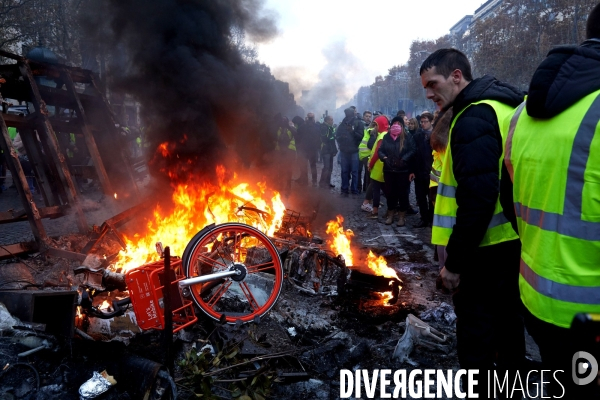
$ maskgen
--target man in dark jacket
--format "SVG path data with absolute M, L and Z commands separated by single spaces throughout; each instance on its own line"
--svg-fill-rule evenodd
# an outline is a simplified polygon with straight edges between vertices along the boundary
M 310 164 L 312 175 L 312 180 L 315 184 L 317 180 L 317 155 L 316 157 L 319 141 L 319 128 L 315 122 L 314 114 L 310 113 L 313 116 L 312 119 L 306 117 L 306 121 L 297 116 L 291 121 L 298 127 L 296 135 L 296 147 L 298 156 L 296 160 L 298 164 L 298 170 L 300 171 L 300 175 L 296 181 L 298 185 L 306 186 L 308 183 L 308 165 Z M 314 142 L 315 136 L 317 139 L 317 148 L 314 148 L 315 143 Z M 314 150 L 311 155 L 311 148 L 315 149 Z
M 317 168 L 316 170 L 317 153 L 320 149 L 320 131 L 319 127 L 316 123 L 314 113 L 308 113 L 307 116 L 306 121 L 299 125 L 297 132 L 296 142 L 298 153 L 300 176 L 297 181 L 298 184 L 305 185 L 309 182 L 307 182 L 308 166 L 310 165 L 311 171 L 312 183 L 315 187 L 317 184 Z
M 426 112 L 420 115 L 420 123 L 421 127 L 412 136 L 416 146 L 416 151 L 412 165 L 414 174 L 415 192 L 421 218 L 420 222 L 417 226 L 418 228 L 427 227 L 432 222 L 433 216 L 433 206 L 432 199 L 429 198 L 429 184 L 430 180 L 429 176 L 433 162 L 432 149 L 430 144 L 430 140 L 432 128 L 433 114 Z
M 333 126 L 333 119 L 329 114 L 324 120 L 320 127 L 321 155 L 323 159 L 323 168 L 321 172 L 321 176 L 319 182 L 319 187 L 328 189 L 335 186 L 330 183 L 333 166 L 333 159 L 337 153 L 337 149 L 335 141 L 335 130 Z
M 338 127 L 336 133 L 336 139 L 340 151 L 341 177 L 342 182 L 341 187 L 341 191 L 342 195 L 348 195 L 350 191 L 353 194 L 358 194 L 358 173 L 359 167 L 358 148 L 364 134 L 364 125 L 362 121 L 356 117 L 354 108 L 350 108 L 344 109 L 345 117 Z
M 523 100 L 524 93 L 487 75 L 473 80 L 469 61 L 464 54 L 455 49 L 440 49 L 430 55 L 420 67 L 421 79 L 427 98 L 433 100 L 443 111 L 453 106 L 454 114 L 449 136 L 450 146 L 445 155 L 436 201 L 432 235 L 433 244 L 447 245 L 447 258 L 440 274 L 445 286 L 451 290 L 456 289 L 453 298 L 457 320 L 457 349 L 461 369 L 480 369 L 478 391 L 482 394 L 486 393 L 487 370 L 496 368 L 514 371 L 520 367 L 525 355 L 524 329 L 519 310 L 520 304 L 518 284 L 520 248 L 518 237 L 499 205 L 501 195 L 511 197 L 510 193 L 499 193 L 503 139 L 498 121 L 509 115 Z

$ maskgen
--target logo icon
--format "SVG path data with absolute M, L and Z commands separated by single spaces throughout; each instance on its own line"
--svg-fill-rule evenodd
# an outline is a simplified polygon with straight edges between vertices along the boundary
M 587 352 L 579 351 L 574 354 L 572 361 L 572 377 L 575 384 L 580 385 L 587 385 L 597 379 L 598 371 L 598 363 L 594 356 Z

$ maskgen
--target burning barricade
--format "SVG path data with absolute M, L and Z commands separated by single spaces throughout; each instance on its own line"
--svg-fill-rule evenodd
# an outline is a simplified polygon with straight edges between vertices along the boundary
M 277 192 L 268 190 L 266 185 L 259 183 L 254 188 L 247 184 L 226 180 L 224 168 L 218 167 L 219 185 L 177 186 L 173 195 L 174 209 L 168 216 L 158 206 L 154 211 L 154 219 L 147 223 L 146 236 L 122 237 L 127 246 L 120 252 L 110 267 L 105 269 L 80 268 L 74 272 L 83 274 L 82 314 L 97 318 L 111 318 L 123 314 L 131 302 L 137 323 L 141 329 L 165 329 L 165 298 L 168 294 L 173 304 L 171 313 L 175 332 L 196 322 L 193 304 L 212 320 L 230 323 L 257 321 L 276 304 L 286 280 L 290 286 L 306 293 L 318 295 L 344 295 L 356 302 L 365 310 L 375 307 L 389 307 L 397 302 L 401 282 L 394 270 L 388 267 L 385 259 L 369 252 L 364 268 L 355 266 L 351 244 L 352 232 L 344 229 L 341 215 L 327 223 L 328 242 L 313 235 L 310 228 L 316 213 L 307 217 L 286 208 Z M 117 289 L 129 293 L 99 307 L 93 306 L 93 294 Z M 161 242 L 168 243 L 172 256 L 167 260 L 164 256 Z M 165 270 L 166 261 L 170 264 L 171 272 Z

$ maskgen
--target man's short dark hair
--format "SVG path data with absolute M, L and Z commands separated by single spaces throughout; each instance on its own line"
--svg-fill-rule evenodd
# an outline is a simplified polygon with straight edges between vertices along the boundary
M 402 116 L 402 117 L 406 116 L 406 114 L 404 110 L 399 110 L 396 115 L 397 116 Z
M 440 49 L 428 56 L 421 66 L 419 73 L 422 75 L 424 71 L 426 71 L 436 66 L 436 72 L 446 78 L 455 70 L 457 69 L 461 70 L 466 81 L 473 81 L 472 77 L 471 66 L 465 54 L 458 50 L 453 48 L 448 48 L 444 49 Z
M 431 113 L 427 112 L 420 114 L 420 119 L 427 118 L 430 122 L 433 121 L 433 115 Z
M 363 112 L 363 116 L 367 115 L 365 114 L 369 114 L 373 115 L 374 114 L 370 111 L 366 110 Z
M 588 17 L 586 28 L 586 39 L 591 39 L 593 38 L 600 39 L 600 3 L 593 8 Z

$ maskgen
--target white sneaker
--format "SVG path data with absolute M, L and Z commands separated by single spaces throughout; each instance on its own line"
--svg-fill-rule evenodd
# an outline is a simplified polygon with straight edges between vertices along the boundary
M 373 208 L 371 204 L 369 203 L 363 203 L 361 206 L 361 210 L 365 211 L 366 212 L 372 212 L 373 210 Z

